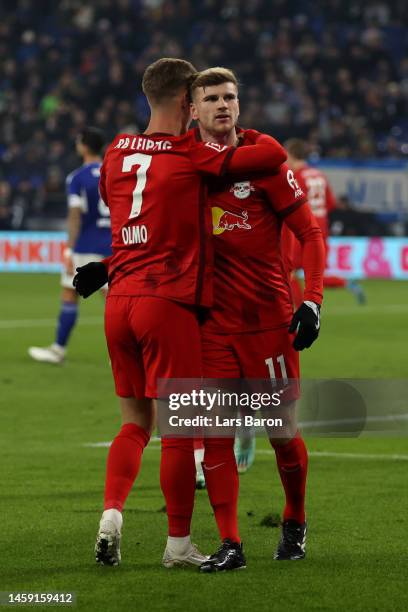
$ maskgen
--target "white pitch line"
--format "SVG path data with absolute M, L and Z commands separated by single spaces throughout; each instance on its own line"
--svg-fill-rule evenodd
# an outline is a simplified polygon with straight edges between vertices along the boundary
M 408 455 L 398 454 L 375 454 L 353 453 L 332 452 L 326 451 L 311 451 L 307 454 L 311 457 L 346 458 L 344 459 L 381 460 L 408 461 Z M 93 448 L 105 448 L 110 447 L 111 442 L 98 442 L 94 443 L 87 443 L 83 444 L 84 447 Z M 274 455 L 275 451 L 271 449 L 259 449 L 255 451 L 257 454 Z M 157 445 L 149 445 L 145 448 L 149 449 L 158 450 L 161 448 Z M 151 441 L 157 442 L 160 438 L 155 438 Z
M 408 455 L 394 454 L 375 454 L 353 453 L 332 452 L 326 451 L 311 451 L 307 454 L 312 457 L 322 457 L 337 458 L 356 459 L 381 460 L 408 461 Z M 256 451 L 256 453 L 265 454 L 275 454 L 274 450 L 264 449 L 260 449 Z
M 27 319 L 5 320 L 0 320 L 0 329 L 7 330 L 22 328 L 43 327 L 55 326 L 56 318 L 51 319 Z M 80 319 L 81 325 L 103 325 L 103 317 L 83 317 Z
M 355 418 L 320 421 L 300 422 L 298 424 L 302 429 L 306 429 L 316 427 L 335 425 L 343 425 L 369 422 L 376 423 L 405 420 L 408 420 L 408 413 L 389 415 L 374 417 L 369 416 L 364 418 Z M 100 447 L 105 448 L 111 445 L 110 441 L 103 442 L 89 443 L 84 444 L 83 446 L 96 448 Z M 159 442 L 161 438 L 155 437 L 151 438 L 151 442 Z
M 101 441 L 103 442 L 89 443 L 84 443 L 82 446 L 90 448 L 108 448 L 112 445 L 112 441 Z M 150 439 L 149 449 L 151 444 L 154 443 L 160 442 L 160 438 L 156 436 L 155 436 Z
M 112 442 L 113 441 L 102 442 L 88 443 L 86 443 L 82 444 L 83 447 L 92 448 L 108 448 L 111 446 Z
M 401 413 L 401 414 L 377 416 L 358 417 L 343 419 L 338 419 L 328 420 L 299 422 L 299 428 L 311 428 L 315 427 L 341 425 L 355 424 L 376 423 L 408 420 L 408 413 Z

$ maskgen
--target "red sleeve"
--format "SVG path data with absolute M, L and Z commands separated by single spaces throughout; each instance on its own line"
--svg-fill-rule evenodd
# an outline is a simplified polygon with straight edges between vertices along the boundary
M 296 265 L 301 262 L 296 261 L 300 258 L 297 257 L 298 251 L 297 247 L 299 244 L 293 233 L 289 228 L 286 223 L 283 223 L 281 230 L 281 251 L 282 259 L 284 267 L 288 274 L 292 273 L 295 270 L 302 266 Z
M 270 140 L 266 143 L 239 147 L 227 147 L 218 143 L 206 142 L 195 143 L 190 150 L 190 157 L 195 167 L 199 172 L 212 175 L 220 176 L 224 174 L 238 174 L 250 172 L 272 172 L 286 160 L 287 156 L 285 151 L 281 145 L 269 136 Z
M 190 158 L 194 166 L 200 173 L 219 176 L 225 173 L 225 169 L 229 160 L 234 153 L 235 147 L 229 147 L 217 143 L 207 142 L 195 142 L 190 149 Z
M 99 192 L 102 199 L 108 207 L 108 200 L 106 188 L 106 168 L 107 154 L 112 148 L 117 139 L 117 137 L 109 146 L 105 153 L 104 160 L 102 164 L 100 172 L 99 187 Z M 112 259 L 113 255 L 111 255 L 101 260 L 104 265 L 108 273 L 111 259 Z
M 112 259 L 113 255 L 111 255 L 101 260 L 101 263 L 103 263 L 107 271 L 109 270 L 109 266 Z
M 108 206 L 108 202 L 106 188 L 106 172 L 105 161 L 104 161 L 101 167 L 100 173 L 99 186 L 99 190 L 100 196 L 103 201 Z
M 304 192 L 307 198 L 308 197 L 309 197 L 307 184 L 306 183 L 303 175 L 302 170 L 298 171 L 294 172 L 294 174 L 299 186 Z
M 99 186 L 99 190 L 100 196 L 106 205 L 109 206 L 107 193 L 106 186 L 106 167 L 108 155 L 114 147 L 118 140 L 121 135 L 120 133 L 114 140 L 107 148 L 104 155 L 103 162 L 101 166 L 100 173 Z
M 286 164 L 282 164 L 278 170 L 273 174 L 269 175 L 257 180 L 257 183 L 263 191 L 266 199 L 270 204 L 278 216 L 282 219 L 301 206 L 307 199 L 305 194 L 298 184 L 293 172 Z
M 259 132 L 259 131 L 252 129 L 246 129 L 239 132 L 239 136 L 243 137 L 246 144 L 272 144 L 281 146 L 279 142 L 274 138 L 268 134 Z M 284 161 L 286 161 L 287 155 L 285 150 L 286 157 Z
M 273 172 L 286 161 L 287 157 L 285 150 L 277 141 L 270 137 L 270 142 L 246 146 L 242 146 L 234 150 L 232 157 L 228 160 L 225 172 L 229 174 L 239 174 L 251 172 L 258 172 L 269 173 Z
M 302 245 L 302 257 L 305 279 L 304 300 L 309 300 L 321 304 L 323 297 L 323 276 L 325 267 L 326 255 L 325 246 L 322 233 L 314 216 L 309 206 L 301 206 L 286 216 L 285 222 L 290 229 Z

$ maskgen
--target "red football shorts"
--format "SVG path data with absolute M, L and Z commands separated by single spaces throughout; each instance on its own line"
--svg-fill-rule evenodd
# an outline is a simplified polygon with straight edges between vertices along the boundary
M 157 379 L 162 378 L 200 378 L 202 374 L 200 332 L 194 308 L 164 298 L 152 297 L 107 296 L 105 312 L 105 331 L 117 395 L 121 397 L 157 398 Z
M 271 379 L 281 380 L 290 379 L 299 379 L 299 354 L 292 346 L 294 336 L 288 333 L 288 328 L 236 334 L 217 334 L 206 332 L 204 326 L 202 333 L 203 378 L 224 378 Z M 292 384 L 288 399 L 293 400 L 299 397 L 298 383 Z

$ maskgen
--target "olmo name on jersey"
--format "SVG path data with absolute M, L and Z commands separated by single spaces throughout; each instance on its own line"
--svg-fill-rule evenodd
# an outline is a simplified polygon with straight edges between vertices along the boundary
M 124 227 L 122 229 L 122 240 L 125 245 L 134 244 L 146 243 L 148 238 L 147 229 L 145 225 L 134 225 L 136 226 Z

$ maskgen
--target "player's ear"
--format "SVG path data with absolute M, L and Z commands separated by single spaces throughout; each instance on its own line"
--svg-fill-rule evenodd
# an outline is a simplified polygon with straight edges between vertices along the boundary
M 188 92 L 185 92 L 182 98 L 182 106 L 183 110 L 189 110 L 190 104 L 190 96 Z
M 198 117 L 197 108 L 194 102 L 191 102 L 190 106 L 192 115 L 192 119 L 194 120 L 198 120 Z

